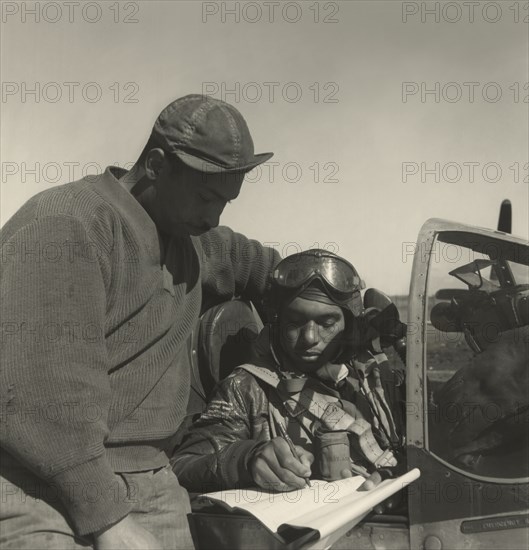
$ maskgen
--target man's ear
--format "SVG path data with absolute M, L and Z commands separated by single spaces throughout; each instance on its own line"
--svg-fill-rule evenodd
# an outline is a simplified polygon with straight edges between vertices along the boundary
M 144 164 L 144 168 L 146 176 L 149 180 L 154 181 L 156 180 L 163 169 L 166 158 L 166 153 L 160 148 L 153 148 L 147 153 Z

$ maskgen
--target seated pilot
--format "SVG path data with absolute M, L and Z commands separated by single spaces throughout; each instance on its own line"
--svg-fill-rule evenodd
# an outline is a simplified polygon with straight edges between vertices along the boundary
M 354 267 L 342 258 L 324 250 L 313 249 L 289 256 L 279 263 L 273 274 L 268 299 L 272 321 L 259 335 L 251 364 L 242 365 L 220 383 L 206 409 L 190 429 L 173 458 L 173 467 L 182 485 L 192 492 L 258 485 L 263 488 L 281 491 L 302 488 L 309 477 L 332 480 L 359 474 L 369 479 L 364 485 L 364 490 L 375 485 L 382 479 L 378 472 L 390 473 L 402 460 L 395 449 L 403 442 L 384 388 L 388 381 L 389 365 L 384 354 L 370 351 L 360 343 L 363 328 L 361 288 L 362 282 Z

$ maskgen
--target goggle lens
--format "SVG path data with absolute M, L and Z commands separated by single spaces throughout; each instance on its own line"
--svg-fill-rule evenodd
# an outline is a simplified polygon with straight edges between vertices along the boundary
M 358 274 L 352 265 L 340 258 L 323 253 L 317 252 L 313 254 L 302 253 L 290 256 L 279 263 L 273 275 L 274 281 L 281 286 L 288 288 L 297 288 L 301 286 L 311 279 L 320 277 L 337 292 L 348 294 L 361 289 L 364 285 Z

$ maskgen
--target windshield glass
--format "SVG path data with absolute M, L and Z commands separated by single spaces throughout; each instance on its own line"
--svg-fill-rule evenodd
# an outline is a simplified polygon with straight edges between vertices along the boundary
M 528 248 L 466 233 L 447 232 L 439 234 L 430 259 L 427 312 L 428 316 L 425 371 L 428 415 L 428 448 L 433 454 L 457 468 L 479 476 L 515 479 L 526 478 L 529 474 L 529 353 L 529 285 Z

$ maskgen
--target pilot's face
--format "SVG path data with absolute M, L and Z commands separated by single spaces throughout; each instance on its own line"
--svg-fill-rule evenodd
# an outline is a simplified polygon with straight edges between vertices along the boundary
M 292 362 L 295 368 L 304 372 L 312 372 L 335 358 L 339 351 L 345 324 L 344 312 L 338 305 L 332 305 L 297 297 L 281 311 L 279 323 L 280 335 L 280 343 L 284 352 Z

